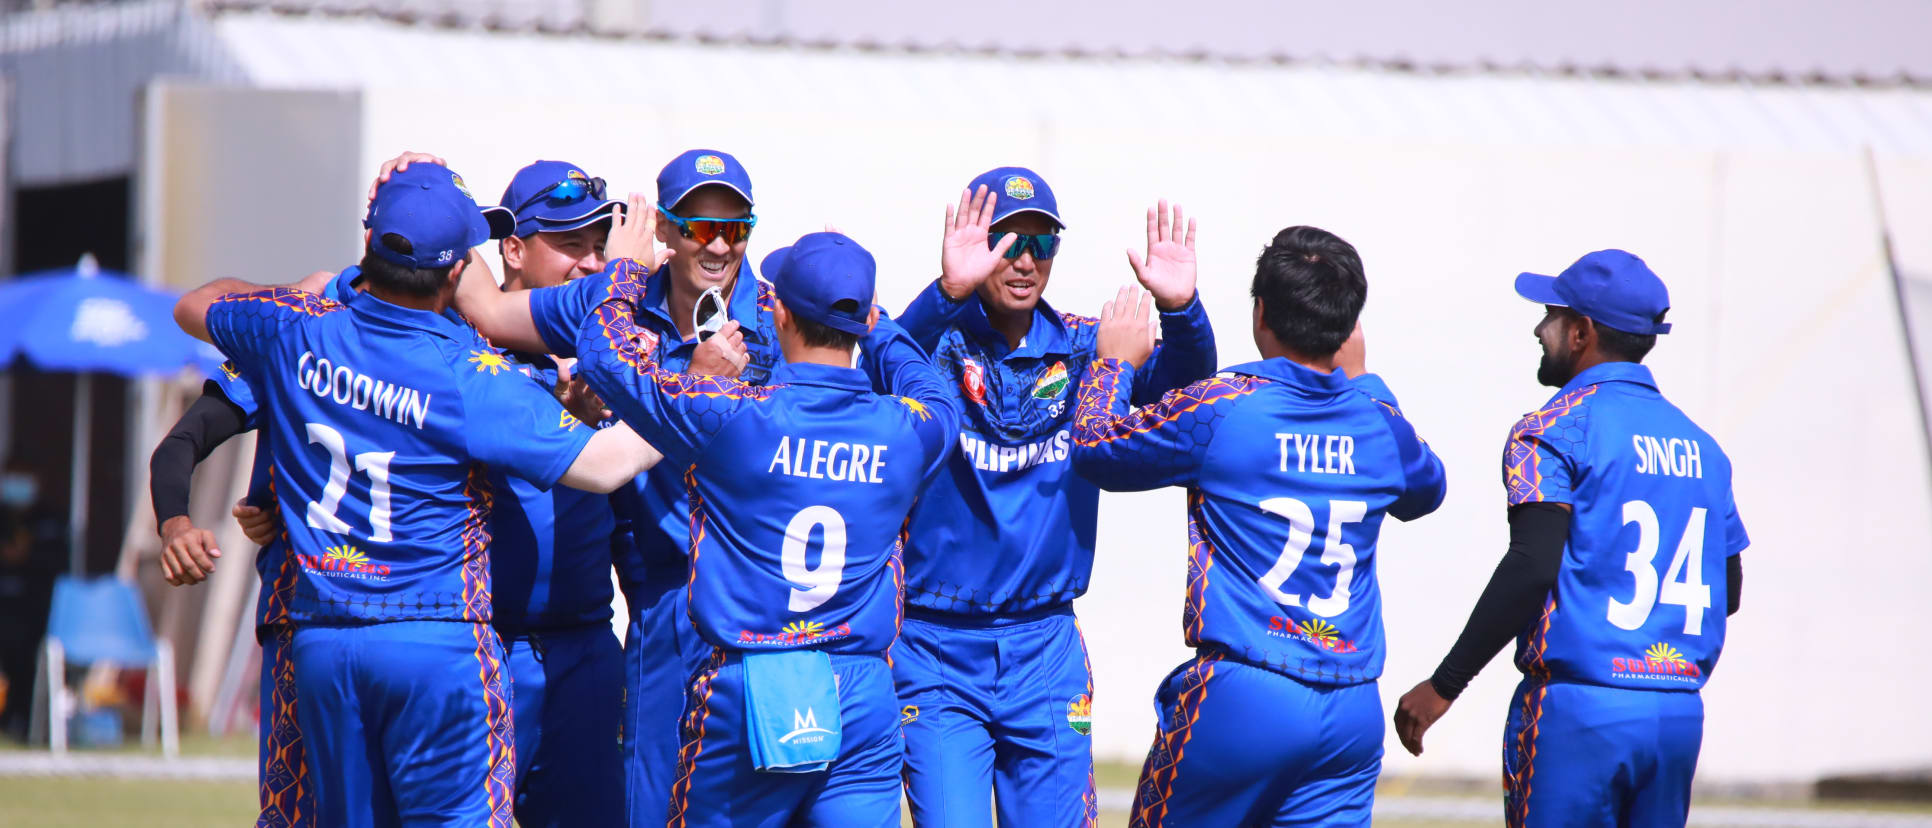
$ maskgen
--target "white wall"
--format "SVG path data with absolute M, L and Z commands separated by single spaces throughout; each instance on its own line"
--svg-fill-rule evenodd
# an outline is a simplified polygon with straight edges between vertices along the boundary
M 1249 359 L 1246 286 L 1255 253 L 1279 227 L 1309 222 L 1338 232 L 1362 249 L 1372 286 L 1366 319 L 1371 367 L 1384 374 L 1450 470 L 1451 493 L 1438 515 L 1385 532 L 1380 558 L 1390 645 L 1384 705 L 1428 674 L 1455 636 L 1506 542 L 1498 452 L 1509 424 L 1548 397 L 1534 382 L 1536 308 L 1514 297 L 1509 281 L 1521 269 L 1553 273 L 1587 250 L 1616 246 L 1642 254 L 1672 287 L 1675 328 L 1650 359 L 1665 393 L 1720 439 L 1736 466 L 1738 499 L 1756 544 L 1746 554 L 1746 602 L 1710 691 L 1702 769 L 1709 780 L 1799 780 L 1828 772 L 1925 764 L 1932 723 L 1905 693 L 1924 679 L 1931 605 L 1917 593 L 1932 577 L 1932 466 L 1917 419 L 1856 124 L 1808 118 L 1820 106 L 1868 112 L 1905 101 L 1905 130 L 1872 139 L 1906 157 L 1928 156 L 1926 93 L 1613 86 L 1561 80 L 1381 78 L 1298 69 L 761 51 L 611 41 L 564 46 L 556 39 L 234 19 L 223 25 L 260 82 L 365 87 L 361 140 L 365 169 L 401 148 L 443 153 L 481 196 L 496 196 L 516 167 L 539 157 L 573 160 L 624 189 L 647 191 L 662 160 L 692 145 L 729 149 L 752 171 L 762 217 L 752 256 L 833 221 L 879 255 L 884 303 L 898 307 L 935 274 L 941 209 L 974 173 L 999 164 L 1033 165 L 1054 185 L 1070 226 L 1049 298 L 1061 308 L 1091 313 L 1129 275 L 1120 250 L 1140 244 L 1141 212 L 1159 196 L 1181 200 L 1201 221 L 1202 294 L 1217 326 L 1224 364 Z M 1107 497 L 1094 590 L 1080 605 L 1096 671 L 1095 747 L 1105 758 L 1138 759 L 1152 733 L 1151 693 L 1161 676 L 1184 657 L 1178 628 L 1185 542 L 1179 493 Z M 1428 759 L 1411 760 L 1389 739 L 1389 773 L 1493 774 L 1511 670 L 1499 659 L 1431 735 Z M 1921 245 L 1932 227 L 1924 200 L 1892 226 Z

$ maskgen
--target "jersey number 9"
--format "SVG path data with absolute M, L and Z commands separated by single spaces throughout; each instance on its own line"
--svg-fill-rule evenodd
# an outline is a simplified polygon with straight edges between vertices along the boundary
M 796 514 L 786 527 L 781 553 L 781 563 L 785 579 L 794 585 L 787 606 L 790 612 L 806 612 L 821 606 L 833 597 L 839 586 L 845 561 L 846 541 L 846 524 L 841 514 L 831 507 L 820 505 L 808 507 Z M 823 548 L 817 568 L 807 566 L 807 552 L 812 534 L 819 526 L 823 526 Z

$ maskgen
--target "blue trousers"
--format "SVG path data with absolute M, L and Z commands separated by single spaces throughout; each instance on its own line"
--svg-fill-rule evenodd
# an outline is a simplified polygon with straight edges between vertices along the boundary
M 1525 678 L 1512 697 L 1504 736 L 1503 757 L 1506 825 L 1517 827 L 1682 826 L 1687 822 L 1692 781 L 1701 744 L 1703 713 L 1701 696 L 1694 692 L 1646 691 Z
M 900 824 L 902 753 L 898 705 L 889 668 L 882 656 L 833 654 L 831 661 L 837 685 L 842 727 L 840 753 L 828 770 L 812 773 L 761 773 L 754 769 L 749 744 L 744 740 L 746 708 L 742 663 L 736 655 L 718 651 L 689 682 L 678 778 L 672 789 L 668 828 L 788 828 L 792 826 L 821 826 L 825 828 L 897 828 Z
M 1269 670 L 1204 652 L 1175 669 L 1163 682 L 1155 697 L 1160 726 L 1140 777 L 1129 825 L 1138 828 L 1228 828 L 1252 826 L 1369 826 L 1384 737 L 1381 703 L 1376 682 L 1339 687 L 1311 685 Z
M 256 828 L 308 828 L 316 824 L 313 782 L 308 776 L 308 764 L 297 712 L 294 668 L 290 650 L 293 629 L 286 625 L 258 629 L 257 637 L 262 648 L 259 693 L 259 758 L 258 779 L 260 807 Z
M 623 652 L 607 623 L 569 628 L 524 632 L 505 642 L 512 683 L 517 778 L 514 811 L 519 828 L 562 828 L 566 826 L 614 826 L 623 822 L 624 786 L 621 734 Z
M 308 626 L 294 632 L 292 651 L 299 717 L 318 806 L 317 823 L 329 826 L 450 826 L 510 828 L 514 777 L 513 732 L 501 642 L 489 625 L 458 622 L 414 621 L 336 627 Z
M 689 619 L 685 589 L 679 581 L 627 595 L 631 615 L 623 648 L 624 668 L 623 742 L 625 807 L 630 828 L 664 828 L 672 788 L 677 779 L 681 716 L 686 706 L 685 680 L 702 667 L 712 650 L 701 639 Z
M 983 623 L 948 617 L 908 615 L 892 655 L 894 676 L 903 708 L 906 755 L 906 791 L 915 825 L 925 828 L 985 828 L 992 825 L 995 797 L 1000 825 L 1083 826 L 1098 818 L 1090 733 L 1092 692 L 1091 671 L 1082 634 L 1070 607 L 1020 619 L 990 619 Z

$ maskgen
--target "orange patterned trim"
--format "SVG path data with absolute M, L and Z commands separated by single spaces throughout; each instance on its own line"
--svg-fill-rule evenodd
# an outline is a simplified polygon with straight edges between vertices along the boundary
M 1182 685 L 1175 706 L 1172 723 L 1163 722 L 1142 771 L 1130 820 L 1130 828 L 1159 828 L 1163 825 L 1186 746 L 1192 735 L 1192 727 L 1199 721 L 1209 682 L 1222 655 L 1211 653 L 1197 657 L 1181 677 Z

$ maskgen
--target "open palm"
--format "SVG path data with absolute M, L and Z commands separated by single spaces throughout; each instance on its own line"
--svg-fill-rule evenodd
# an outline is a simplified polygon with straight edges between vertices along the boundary
M 1198 271 L 1195 250 L 1196 223 L 1191 219 L 1185 219 L 1180 205 L 1170 206 L 1164 199 L 1147 211 L 1147 247 L 1144 259 L 1130 248 L 1126 253 L 1139 283 L 1153 295 L 1157 306 L 1164 311 L 1174 311 L 1185 307 L 1194 298 Z
M 996 200 L 989 195 L 987 186 L 982 185 L 975 191 L 963 191 L 957 208 L 948 204 L 942 250 L 941 291 L 957 302 L 969 295 L 996 270 L 1006 251 L 1017 239 L 1010 234 L 991 250 L 987 244 Z

